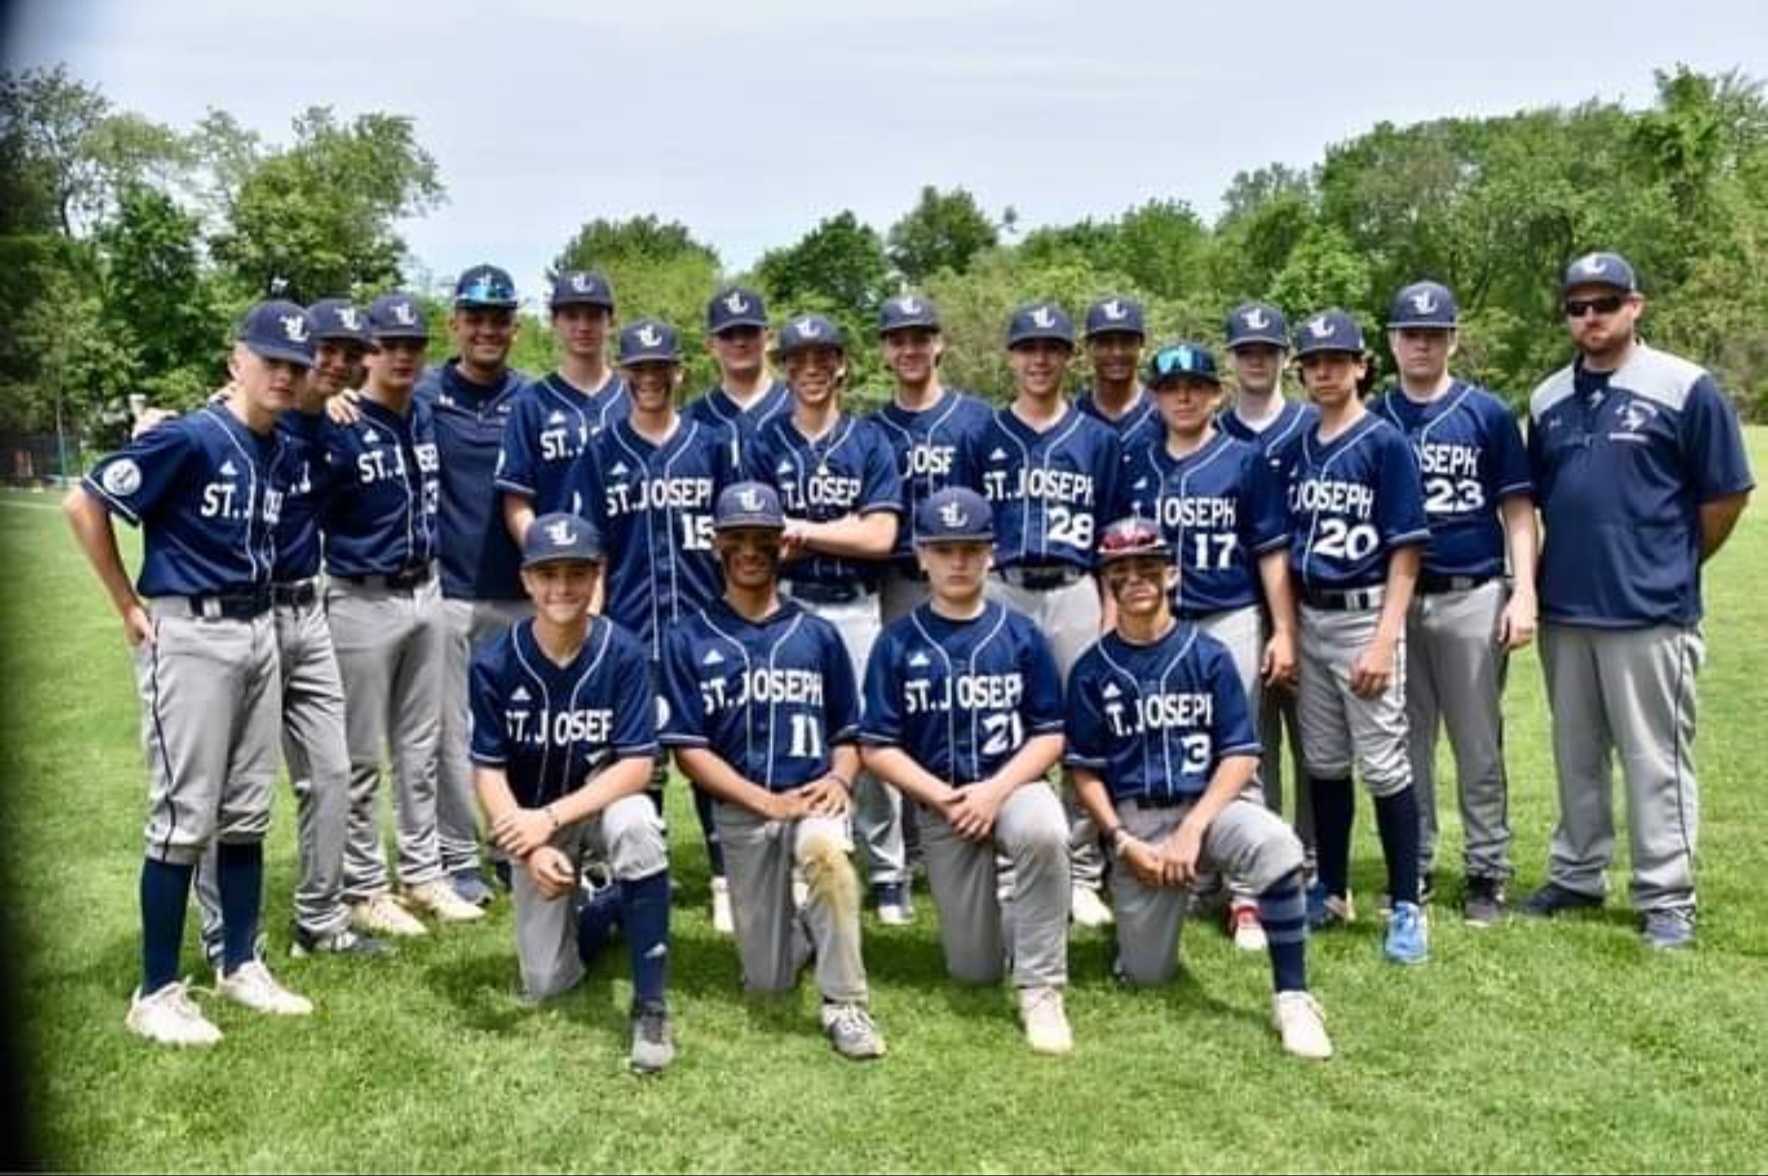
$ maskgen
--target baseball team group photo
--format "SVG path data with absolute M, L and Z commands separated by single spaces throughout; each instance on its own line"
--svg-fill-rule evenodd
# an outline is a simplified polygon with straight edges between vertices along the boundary
M 213 105 L 189 131 L 135 112 L 61 65 L 9 67 L 0 95 L 14 199 L 0 241 L 30 294 L 0 355 L 12 489 L 0 490 L 8 639 L 6 990 L 18 1165 L 151 1170 L 1760 1170 L 1768 911 L 1759 883 L 1768 535 L 1751 500 L 1767 449 L 1768 91 L 1744 70 L 1658 69 L 1643 103 L 1548 88 L 1565 105 L 1374 126 L 1326 149 L 1322 163 L 1238 172 L 1211 217 L 1161 194 L 1108 219 L 1042 220 L 934 185 L 881 233 L 850 210 L 731 261 L 682 222 L 577 195 L 596 218 L 532 252 L 512 226 L 458 220 L 419 257 L 401 234 L 441 216 L 443 169 L 408 116 L 307 111 L 283 146 Z

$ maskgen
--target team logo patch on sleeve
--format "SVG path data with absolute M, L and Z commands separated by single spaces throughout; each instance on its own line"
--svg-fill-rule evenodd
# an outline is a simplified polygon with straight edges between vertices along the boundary
M 142 482 L 142 475 L 139 466 L 131 459 L 125 458 L 117 461 L 106 468 L 100 480 L 105 491 L 117 497 L 129 497 L 140 489 Z

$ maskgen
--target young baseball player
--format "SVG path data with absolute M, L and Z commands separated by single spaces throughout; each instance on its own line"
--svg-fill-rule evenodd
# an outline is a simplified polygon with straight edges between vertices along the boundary
M 715 813 L 730 880 L 737 943 L 746 988 L 759 992 L 792 992 L 807 955 L 813 956 L 824 1031 L 837 1053 L 854 1060 L 883 1056 L 886 1046 L 867 1009 L 868 989 L 861 953 L 858 881 L 850 863 L 847 819 L 859 756 L 855 743 L 860 708 L 849 656 L 836 628 L 778 594 L 786 522 L 778 494 L 766 484 L 746 482 L 724 489 L 716 506 L 717 549 L 725 583 L 725 594 L 668 634 L 663 669 L 667 709 L 662 742 L 673 749 L 682 772 L 717 798 Z M 802 909 L 793 901 L 793 866 L 802 869 L 808 885 Z
M 344 869 L 344 892 L 357 926 L 376 935 L 421 935 L 425 928 L 391 897 L 375 799 L 384 755 L 393 765 L 399 872 L 406 900 L 448 921 L 472 921 L 483 912 L 457 896 L 442 868 L 437 827 L 437 742 L 443 704 L 444 622 L 436 580 L 438 485 L 438 454 L 430 406 L 414 394 L 428 342 L 427 324 L 419 304 L 409 295 L 389 293 L 373 301 L 368 314 L 374 343 L 353 425 L 328 421 L 321 435 L 330 482 L 322 513 L 327 579 L 326 612 L 344 691 L 346 730 L 351 776 L 351 808 Z
M 878 586 L 902 525 L 903 493 L 894 455 L 882 430 L 872 420 L 843 413 L 840 402 L 848 358 L 839 327 L 821 315 L 793 317 L 780 332 L 777 353 L 792 395 L 792 409 L 760 426 L 753 445 L 754 469 L 781 495 L 787 519 L 780 590 L 808 612 L 833 623 L 847 647 L 856 682 L 861 678 L 881 628 Z M 900 794 L 865 771 L 855 780 L 853 825 L 865 864 L 873 903 L 882 923 L 898 926 L 912 921 Z
M 1285 1050 L 1296 1056 L 1323 1060 L 1332 1053 L 1320 1006 L 1308 991 L 1306 969 L 1306 905 L 1302 848 L 1294 833 L 1264 805 L 1255 778 L 1259 748 L 1233 655 L 1222 643 L 1172 613 L 1170 600 L 1183 575 L 1157 525 L 1133 516 L 1107 528 L 1100 545 L 1101 576 L 1116 605 L 1116 625 L 1076 664 L 1068 690 L 1067 758 L 1081 798 L 1124 868 L 1114 879 L 1119 975 L 1134 985 L 1169 982 L 1177 967 L 1177 947 L 1191 887 L 1202 872 L 1217 872 L 1242 881 L 1257 894 L 1273 974 L 1273 1014 Z
M 324 403 L 344 390 L 361 386 L 363 360 L 371 345 L 366 312 L 341 299 L 325 299 L 307 308 L 316 349 L 314 366 L 297 394 L 295 408 L 280 415 L 276 425 L 293 473 L 277 522 L 272 594 L 276 624 L 282 712 L 282 746 L 296 803 L 299 880 L 295 894 L 292 954 L 298 957 L 314 953 L 380 955 L 390 950 L 385 941 L 353 931 L 343 893 L 343 867 L 350 808 L 350 771 L 343 690 L 319 584 L 321 553 L 320 515 L 331 479 L 323 447 Z M 195 891 L 201 911 L 205 955 L 218 964 L 223 951 L 223 920 L 217 881 L 218 847 L 212 845 L 196 872 Z
M 168 1046 L 211 1046 L 222 1033 L 191 1001 L 178 962 L 193 871 L 211 842 L 217 842 L 217 880 L 223 919 L 223 952 L 218 994 L 259 1012 L 310 1015 L 313 1005 L 277 982 L 255 950 L 262 895 L 262 843 L 270 818 L 280 706 L 273 596 L 274 534 L 293 473 L 275 423 L 292 405 L 315 355 L 311 323 L 302 307 L 273 300 L 251 307 L 239 328 L 229 365 L 233 383 L 225 401 L 163 424 L 100 462 L 68 496 L 64 507 L 77 540 L 120 616 L 136 667 L 151 791 L 141 878 L 142 976 L 124 1023 L 131 1032 Z M 131 586 L 117 546 L 112 514 L 144 529 L 142 570 Z
M 1216 424 L 1224 433 L 1259 450 L 1280 486 L 1285 486 L 1304 432 L 1318 420 L 1318 410 L 1312 405 L 1285 398 L 1282 378 L 1289 350 L 1288 324 L 1282 312 L 1272 305 L 1253 302 L 1235 308 L 1226 319 L 1227 352 L 1235 387 L 1233 405 L 1220 413 Z M 1302 759 L 1297 697 L 1293 683 L 1273 682 L 1262 694 L 1257 713 L 1263 751 L 1260 774 L 1269 808 L 1280 813 L 1285 811 L 1285 772 L 1295 781 L 1291 820 L 1302 840 L 1312 875 L 1315 861 L 1312 808 Z M 1266 603 L 1266 622 L 1275 625 Z M 1289 755 L 1284 756 L 1286 733 Z
M 1393 904 L 1384 953 L 1395 963 L 1420 964 L 1428 958 L 1427 926 L 1419 902 L 1419 815 L 1408 756 L 1405 702 L 1405 629 L 1423 546 L 1428 538 L 1417 460 L 1401 432 L 1365 408 L 1357 388 L 1368 372 L 1361 329 L 1351 315 L 1330 309 L 1311 317 L 1297 329 L 1295 349 L 1309 395 L 1321 412 L 1318 424 L 1304 433 L 1287 488 L 1290 517 L 1290 565 L 1301 603 L 1300 716 L 1317 836 L 1319 879 L 1309 897 L 1315 926 L 1350 922 L 1349 856 L 1355 807 L 1351 768 L 1355 765 L 1374 800 Z
M 790 394 L 784 382 L 775 379 L 768 365 L 768 320 L 765 302 L 759 293 L 745 287 L 731 286 L 716 293 L 707 303 L 708 347 L 719 367 L 720 383 L 684 409 L 685 416 L 701 424 L 723 424 L 737 434 L 739 445 L 747 444 L 757 429 L 775 416 L 791 411 Z
M 665 998 L 670 899 L 665 840 L 658 811 L 644 795 L 658 750 L 647 652 L 614 622 L 589 616 L 588 603 L 603 557 L 600 539 L 589 523 L 573 514 L 541 515 L 525 532 L 522 577 L 536 612 L 475 653 L 471 684 L 475 783 L 492 842 L 510 859 L 518 957 L 525 996 L 536 1002 L 571 989 L 582 980 L 593 945 L 578 941 L 579 872 L 589 849 L 608 862 L 617 881 L 620 925 L 628 943 L 633 990 L 630 1066 L 640 1073 L 658 1073 L 673 1061 L 674 1050 Z
M 1126 453 L 1159 440 L 1164 432 L 1154 404 L 1140 380 L 1141 360 L 1146 341 L 1145 311 L 1139 301 L 1115 296 L 1092 303 L 1085 316 L 1084 343 L 1092 373 L 1092 383 L 1077 394 L 1074 408 L 1112 428 Z
M 1045 776 L 1061 757 L 1063 716 L 1060 686 L 1047 644 L 1028 619 L 984 597 L 994 542 L 992 511 L 975 491 L 953 486 L 929 496 L 915 512 L 914 543 L 931 588 L 932 600 L 887 627 L 867 666 L 861 738 L 866 765 L 913 800 L 949 973 L 965 984 L 998 984 L 1009 959 L 1027 1040 L 1036 1053 L 1067 1054 L 1074 1047 L 1061 996 L 1067 980 L 1067 932 L 1070 877 L 1067 815 Z M 1010 860 L 1014 878 L 1010 943 L 1004 929 L 996 882 L 996 853 Z
M 1406 696 L 1411 770 L 1422 818 L 1420 845 L 1421 896 L 1429 899 L 1438 831 L 1435 766 L 1438 727 L 1446 725 L 1455 760 L 1464 842 L 1465 887 L 1462 910 L 1469 926 L 1490 927 L 1502 917 L 1505 883 L 1511 872 L 1508 793 L 1503 754 L 1502 699 L 1508 652 L 1531 641 L 1536 627 L 1535 569 L 1537 540 L 1527 456 L 1518 422 L 1496 395 L 1452 376 L 1448 367 L 1457 347 L 1458 308 L 1451 291 L 1436 282 L 1418 282 L 1399 291 L 1392 304 L 1386 335 L 1400 378 L 1371 407 L 1410 439 L 1423 473 L 1424 503 L 1430 534 L 1407 628 Z M 1505 581 L 1507 552 L 1514 572 L 1513 589 Z
M 1117 517 L 1137 516 L 1154 522 L 1171 548 L 1180 571 L 1174 604 L 1174 613 L 1222 642 L 1231 654 L 1252 713 L 1257 715 L 1265 684 L 1292 686 L 1295 672 L 1295 610 L 1287 566 L 1288 521 L 1282 486 L 1258 450 L 1219 431 L 1214 424 L 1221 402 L 1220 377 L 1213 354 L 1197 344 L 1177 343 L 1158 349 L 1148 366 L 1147 383 L 1164 429 L 1158 441 L 1127 453 L 1118 482 Z M 1254 892 L 1235 886 L 1229 903 L 1228 928 L 1239 948 L 1257 951 L 1266 947 Z
M 560 369 L 523 387 L 515 396 L 503 433 L 494 482 L 502 494 L 502 516 L 513 540 L 520 545 L 535 514 L 570 509 L 567 474 L 594 436 L 630 412 L 630 399 L 623 379 L 606 363 L 606 341 L 615 319 L 613 291 L 602 274 L 572 270 L 556 278 L 549 302 L 553 332 L 561 350 Z
M 956 477 L 956 457 L 965 440 L 984 429 L 993 412 L 982 400 L 943 385 L 938 372 L 944 344 L 937 307 L 922 295 L 904 295 L 886 299 L 880 308 L 879 337 L 882 360 L 896 383 L 892 400 L 872 415 L 895 453 L 904 494 L 904 519 L 912 519 L 921 503 Z M 880 592 L 882 620 L 886 625 L 909 613 L 929 598 L 928 582 L 917 561 L 908 525 L 900 528 Z
M 1064 681 L 1079 655 L 1098 638 L 1103 618 L 1102 601 L 1093 574 L 1097 535 L 1114 497 L 1121 450 L 1113 430 L 1070 406 L 1063 394 L 1063 383 L 1074 353 L 1074 329 L 1067 314 L 1052 302 L 1033 302 L 1014 311 L 1005 336 L 1016 388 L 1013 404 L 994 413 L 987 428 L 975 435 L 960 454 L 959 484 L 978 490 L 991 505 L 996 535 L 996 570 L 988 589 L 991 597 L 1031 618 L 1050 643 L 1059 674 Z M 1075 807 L 1071 845 L 1074 880 L 1070 914 L 1078 925 L 1096 927 L 1110 923 L 1111 911 L 1101 897 L 1105 864 L 1089 819 Z
M 612 556 L 601 591 L 601 611 L 638 640 L 650 663 L 654 688 L 667 634 L 719 596 L 720 582 L 713 540 L 713 511 L 719 492 L 740 480 L 735 433 L 722 423 L 690 419 L 676 412 L 676 398 L 682 378 L 683 358 L 675 328 L 659 320 L 643 318 L 621 330 L 618 347 L 621 375 L 631 400 L 630 415 L 595 434 L 567 477 L 566 490 L 576 512 L 593 522 Z M 732 932 L 728 882 L 707 796 L 695 789 L 695 801 L 711 868 L 713 928 L 726 935 Z M 665 769 L 659 760 L 652 790 L 660 798 Z

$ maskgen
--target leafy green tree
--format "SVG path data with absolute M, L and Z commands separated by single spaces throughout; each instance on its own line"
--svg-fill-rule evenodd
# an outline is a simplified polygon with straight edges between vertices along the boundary
M 958 187 L 947 193 L 930 185 L 923 187 L 918 204 L 890 228 L 887 237 L 889 260 L 908 283 L 919 284 L 941 270 L 963 273 L 977 254 L 998 244 L 1000 231 L 967 190 Z

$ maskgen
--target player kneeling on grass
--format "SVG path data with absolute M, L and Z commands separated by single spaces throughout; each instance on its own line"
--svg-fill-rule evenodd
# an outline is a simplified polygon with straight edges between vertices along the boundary
M 229 364 L 233 382 L 224 401 L 160 426 L 104 460 L 69 494 L 64 507 L 77 539 L 124 623 L 124 636 L 134 655 L 150 784 L 145 856 L 140 881 L 143 974 L 124 1023 L 131 1032 L 165 1045 L 211 1046 L 223 1034 L 193 1003 L 177 973 L 192 877 L 198 862 L 214 841 L 223 942 L 218 994 L 257 1011 L 285 1015 L 310 1015 L 311 1002 L 281 987 L 255 952 L 262 893 L 263 839 L 269 829 L 281 704 L 272 585 L 279 508 L 291 487 L 295 464 L 274 428 L 280 415 L 292 407 L 314 361 L 312 324 L 302 307 L 274 300 L 253 306 L 240 328 Z M 142 567 L 136 586 L 129 583 L 117 546 L 111 515 L 144 529 Z
M 1010 958 L 1028 1042 L 1036 1053 L 1069 1054 L 1074 1044 L 1061 999 L 1066 982 L 1070 878 L 1068 822 L 1061 801 L 1044 777 L 1062 755 L 1062 701 L 1053 656 L 1031 620 L 983 596 L 994 544 L 991 508 L 979 494 L 966 488 L 947 488 L 924 500 L 914 518 L 914 544 L 933 598 L 887 627 L 868 664 L 861 735 L 867 767 L 913 799 L 949 971 L 960 983 L 997 984 Z M 1015 883 L 1007 934 L 996 890 L 996 852 L 1011 860 Z
M 1179 574 L 1170 548 L 1153 522 L 1133 517 L 1108 527 L 1100 546 L 1100 575 L 1116 606 L 1116 628 L 1081 657 L 1069 682 L 1066 762 L 1073 770 L 1078 795 L 1123 866 L 1113 884 L 1120 975 L 1131 984 L 1154 985 L 1171 980 L 1189 889 L 1203 872 L 1219 872 L 1256 892 L 1273 972 L 1275 1021 L 1286 1051 L 1309 1059 L 1332 1054 L 1320 1007 L 1306 988 L 1306 904 L 1301 843 L 1290 828 L 1264 805 L 1255 777 L 1261 751 L 1232 654 L 1222 643 L 1172 613 L 1170 601 Z
M 657 811 L 645 794 L 658 748 L 647 658 L 633 639 L 609 620 L 589 617 L 587 607 L 604 559 L 598 535 L 584 519 L 564 513 L 536 519 L 525 534 L 521 575 L 536 616 L 518 623 L 476 652 L 471 675 L 472 743 L 476 788 L 494 844 L 522 867 L 512 872 L 518 957 L 525 996 L 537 1001 L 574 988 L 606 936 L 599 910 L 580 918 L 579 870 L 586 852 L 596 849 L 617 878 L 618 918 L 629 945 L 633 986 L 631 1067 L 646 1074 L 669 1066 L 674 1053 L 664 995 L 669 936 L 669 888 L 665 839 Z
M 714 507 L 716 545 L 726 593 L 669 633 L 662 666 L 666 715 L 662 738 L 687 776 L 715 799 L 714 817 L 728 872 L 735 934 L 746 987 L 755 992 L 791 992 L 803 965 L 814 955 L 822 1025 L 836 1051 L 853 1060 L 883 1056 L 886 1046 L 867 1010 L 868 990 L 861 952 L 857 877 L 848 859 L 852 782 L 858 769 L 857 732 L 859 707 L 852 665 L 836 627 L 778 595 L 785 521 L 778 493 L 760 482 L 739 482 L 722 491 Z M 793 865 L 802 869 L 809 891 L 801 911 L 793 900 Z

